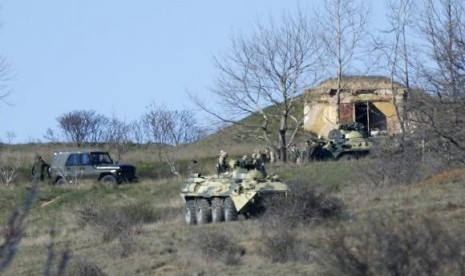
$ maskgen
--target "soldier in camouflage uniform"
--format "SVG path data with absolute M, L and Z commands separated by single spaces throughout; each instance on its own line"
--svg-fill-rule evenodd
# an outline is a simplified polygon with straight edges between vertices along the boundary
M 303 150 L 301 152 L 301 161 L 304 163 L 309 162 L 312 160 L 313 150 L 314 152 L 314 147 L 313 143 L 308 140 L 305 143 Z
M 217 158 L 217 163 L 216 167 L 217 169 L 217 173 L 222 173 L 227 171 L 229 166 L 227 162 L 228 153 L 222 150 L 220 150 L 220 153 Z
M 298 160 L 300 155 L 298 150 L 296 146 L 296 144 L 292 144 L 288 152 L 288 161 L 294 163 L 296 163 Z
M 44 180 L 44 172 L 46 172 L 48 176 L 49 180 L 50 178 L 50 173 L 49 171 L 50 165 L 44 161 L 40 155 L 36 155 L 34 163 L 33 167 L 32 165 L 31 174 L 34 180 L 37 174 L 41 182 L 42 181 Z

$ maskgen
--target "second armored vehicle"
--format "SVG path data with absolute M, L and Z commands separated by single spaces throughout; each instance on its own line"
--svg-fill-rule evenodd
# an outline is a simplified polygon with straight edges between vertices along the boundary
M 320 141 L 316 142 L 310 154 L 311 154 L 310 159 L 315 160 L 335 159 L 346 158 L 358 158 L 367 154 L 373 148 L 374 142 L 368 133 L 362 125 L 358 123 L 354 123 L 350 124 L 343 124 L 334 129 L 329 132 L 327 141 Z

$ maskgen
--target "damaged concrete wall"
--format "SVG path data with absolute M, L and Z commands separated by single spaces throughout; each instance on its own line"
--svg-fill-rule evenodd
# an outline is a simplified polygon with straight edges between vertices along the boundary
M 395 134 L 400 132 L 400 124 L 397 114 L 402 112 L 402 105 L 405 98 L 405 88 L 398 83 L 392 83 L 389 78 L 376 76 L 354 76 L 352 77 L 345 77 L 341 83 L 340 106 L 339 111 L 342 123 L 359 122 L 365 125 L 371 132 L 380 132 L 388 134 Z M 304 111 L 304 130 L 312 132 L 317 135 L 324 137 L 337 125 L 337 80 L 331 79 L 321 83 L 320 85 L 305 92 Z

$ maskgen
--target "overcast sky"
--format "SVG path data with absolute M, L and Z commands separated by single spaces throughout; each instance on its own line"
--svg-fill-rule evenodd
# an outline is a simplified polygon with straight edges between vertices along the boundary
M 118 0 L 2 0 L 0 14 L 0 52 L 11 64 L 14 77 L 8 86 L 12 94 L 7 98 L 10 105 L 0 104 L 0 141 L 7 142 L 7 132 L 16 134 L 13 143 L 21 143 L 42 140 L 47 128 L 58 130 L 56 117 L 74 110 L 94 110 L 109 117 L 114 115 L 127 122 L 140 118 L 150 103 L 162 104 L 175 111 L 193 107 L 186 95 L 186 90 L 193 91 L 208 98 L 207 86 L 211 86 L 216 73 L 211 57 L 225 50 L 229 45 L 231 35 L 238 32 L 245 32 L 259 19 L 266 18 L 270 15 L 277 16 L 296 7 L 299 2 L 302 6 L 311 5 L 318 1 L 278 0 L 238 0 L 230 1 L 198 0 L 194 1 L 182 0 L 159 1 L 151 0 L 128 1 Z

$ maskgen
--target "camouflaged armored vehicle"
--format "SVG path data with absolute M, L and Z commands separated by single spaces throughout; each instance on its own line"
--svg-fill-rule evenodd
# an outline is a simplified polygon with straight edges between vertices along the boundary
M 252 217 L 259 214 L 264 211 L 263 200 L 277 194 L 285 195 L 288 190 L 287 185 L 279 181 L 278 177 L 274 175 L 267 176 L 263 164 L 256 162 L 243 160 L 231 162 L 229 171 L 215 175 L 205 176 L 194 174 L 183 183 L 180 194 L 184 202 L 185 220 L 187 225 L 204 224 L 211 222 L 233 221 L 237 219 L 239 214 L 245 217 Z
M 329 141 L 322 146 L 322 151 L 326 152 L 327 156 L 337 159 L 344 157 L 345 158 L 357 158 L 366 155 L 373 147 L 373 142 L 370 136 L 362 124 L 358 123 L 347 124 L 339 125 L 338 128 L 331 130 L 328 135 Z

